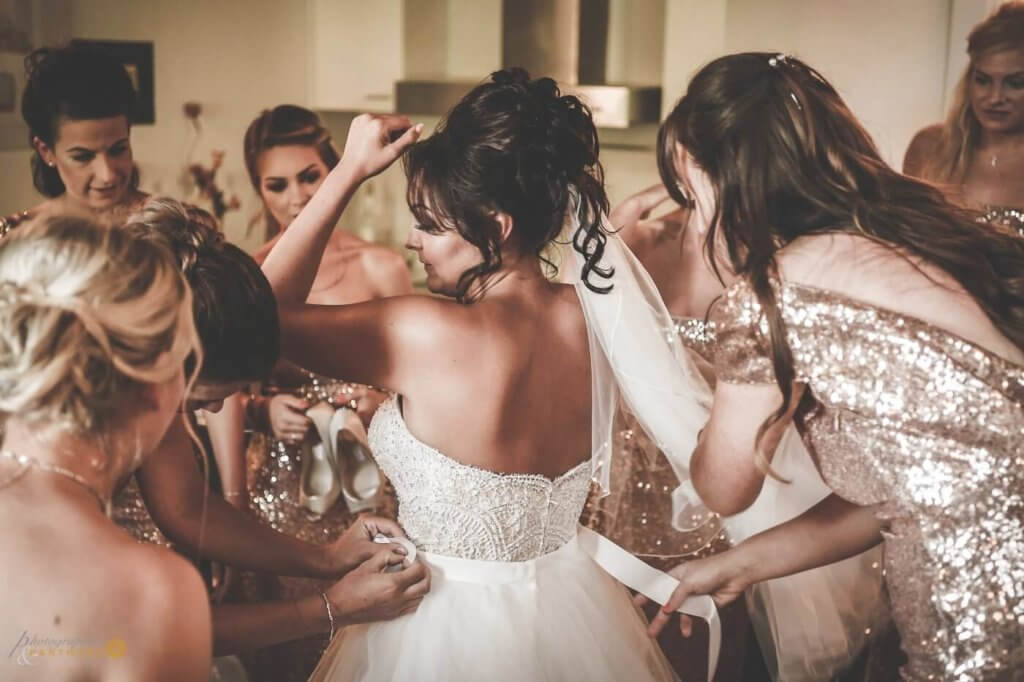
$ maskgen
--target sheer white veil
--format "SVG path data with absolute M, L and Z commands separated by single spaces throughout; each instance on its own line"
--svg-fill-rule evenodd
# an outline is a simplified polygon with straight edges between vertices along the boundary
M 716 521 L 716 516 L 702 503 L 690 483 L 689 462 L 699 435 L 709 416 L 713 393 L 677 335 L 673 321 L 651 277 L 602 214 L 603 239 L 588 239 L 581 227 L 586 209 L 574 192 L 570 208 L 569 229 L 573 239 L 567 264 L 587 321 L 592 367 L 592 406 L 593 480 L 607 493 L 609 486 L 613 425 L 620 397 L 650 438 L 667 457 L 681 484 L 673 494 L 673 525 L 680 530 L 693 530 Z M 604 244 L 597 265 L 610 274 L 609 278 L 596 277 L 591 269 L 592 285 L 603 290 L 597 292 L 584 281 L 584 266 Z
M 610 483 L 613 426 L 620 399 L 670 463 L 681 484 L 672 495 L 672 524 L 678 531 L 713 531 L 722 523 L 736 542 L 798 515 L 830 492 L 792 426 L 777 450 L 772 464 L 792 483 L 767 478 L 761 495 L 749 510 L 722 520 L 705 506 L 691 484 L 689 464 L 699 433 L 709 418 L 713 394 L 689 351 L 683 346 L 672 319 L 650 275 L 603 216 L 602 231 L 606 238 L 587 240 L 580 226 L 586 217 L 578 197 L 574 196 L 567 226 L 574 238 L 566 263 L 587 319 L 592 367 L 593 480 L 607 493 Z M 751 617 L 774 679 L 799 681 L 829 678 L 848 664 L 864 645 L 867 635 L 888 619 L 877 550 L 872 550 L 847 561 L 754 586 L 748 593 Z M 603 242 L 598 265 L 612 274 L 607 278 L 594 277 L 596 287 L 612 286 L 605 294 L 588 287 L 583 276 L 585 262 L 597 252 Z M 688 613 L 699 615 L 700 604 L 694 603 Z M 712 649 L 711 660 L 717 660 L 717 643 Z

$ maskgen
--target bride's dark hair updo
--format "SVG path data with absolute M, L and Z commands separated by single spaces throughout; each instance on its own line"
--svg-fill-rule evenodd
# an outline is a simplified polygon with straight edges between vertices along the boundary
M 475 87 L 447 115 L 432 136 L 413 146 L 403 159 L 408 182 L 407 201 L 421 228 L 429 232 L 453 229 L 482 252 L 483 262 L 463 273 L 457 287 L 457 300 L 469 301 L 472 285 L 501 268 L 501 233 L 493 212 L 507 213 L 513 220 L 513 242 L 520 251 L 544 258 L 543 250 L 560 235 L 568 210 L 580 210 L 581 225 L 573 240 L 574 246 L 588 257 L 583 276 L 588 286 L 598 291 L 608 288 L 589 283 L 590 274 L 606 277 L 611 274 L 597 266 L 606 241 L 600 219 L 608 210 L 597 133 L 589 108 L 575 96 L 561 94 L 554 80 L 547 78 L 531 79 L 525 70 L 513 68 L 493 73 L 489 80 Z M 578 194 L 579 205 L 571 199 Z

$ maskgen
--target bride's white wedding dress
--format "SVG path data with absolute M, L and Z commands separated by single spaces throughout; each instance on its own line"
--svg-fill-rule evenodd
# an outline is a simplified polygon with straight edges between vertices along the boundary
M 380 405 L 368 435 L 379 465 L 394 485 L 400 503 L 399 521 L 432 572 L 431 590 L 416 611 L 391 621 L 343 628 L 328 648 L 310 681 L 479 681 L 673 680 L 677 679 L 653 640 L 646 635 L 645 624 L 624 587 L 602 570 L 579 544 L 576 526 L 592 480 L 589 459 L 553 480 L 535 474 L 501 474 L 462 464 L 417 440 L 406 427 L 397 398 Z

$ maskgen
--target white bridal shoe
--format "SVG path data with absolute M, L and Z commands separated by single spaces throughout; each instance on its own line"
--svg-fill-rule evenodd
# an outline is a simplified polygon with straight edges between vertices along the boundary
M 382 477 L 369 449 L 365 427 L 355 411 L 348 407 L 335 408 L 324 401 L 307 410 L 306 414 L 311 420 L 319 442 L 304 445 L 301 452 L 301 467 L 299 503 L 313 513 L 322 516 L 335 504 L 339 496 L 343 496 L 350 512 L 354 514 L 375 508 L 382 485 Z
M 301 468 L 299 498 L 299 503 L 313 513 L 322 516 L 332 507 L 341 493 L 341 486 L 335 454 L 331 446 L 330 425 L 335 413 L 335 409 L 323 401 L 307 410 L 306 414 L 311 420 L 319 440 L 317 443 L 305 443 L 301 450 Z
M 351 513 L 355 514 L 376 508 L 383 482 L 380 471 L 368 446 L 366 430 L 357 413 L 349 407 L 341 407 L 336 410 L 329 424 L 329 441 L 334 447 L 342 494 Z

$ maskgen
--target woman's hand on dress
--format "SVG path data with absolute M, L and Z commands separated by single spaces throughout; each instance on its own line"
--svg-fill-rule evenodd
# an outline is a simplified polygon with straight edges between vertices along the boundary
M 278 440 L 288 443 L 298 443 L 304 440 L 311 426 L 311 421 L 304 412 L 310 407 L 308 401 L 287 393 L 280 393 L 270 398 L 267 407 L 267 416 L 272 432 Z
M 338 166 L 354 173 L 359 180 L 364 180 L 381 172 L 391 165 L 410 146 L 418 139 L 423 129 L 423 124 L 413 125 L 407 117 L 399 115 L 381 114 L 383 115 L 361 114 L 355 118 L 350 126 L 341 161 Z
M 741 562 L 742 552 L 733 549 L 713 556 L 684 563 L 667 572 L 679 580 L 679 584 L 666 604 L 662 606 L 648 628 L 648 632 L 651 637 L 656 637 L 687 598 L 696 595 L 710 595 L 719 607 L 731 602 L 739 596 L 749 584 Z M 680 614 L 680 629 L 683 636 L 689 637 L 692 631 L 692 619 L 684 614 Z M 642 595 L 637 595 L 633 601 L 638 605 L 643 605 L 648 600 Z
M 422 562 L 416 560 L 409 566 L 396 571 L 391 567 L 400 566 L 406 558 L 399 545 L 386 545 L 376 544 L 377 552 L 336 582 L 325 593 L 338 615 L 341 625 L 389 620 L 415 610 L 430 589 L 430 572 Z
M 391 537 L 406 537 L 401 528 L 395 521 L 381 517 L 366 515 L 359 517 L 339 538 L 324 547 L 326 554 L 326 563 L 330 568 L 330 573 L 337 575 L 353 570 L 372 557 L 379 553 L 382 545 L 374 542 L 374 537 L 379 534 Z M 399 545 L 389 545 L 403 557 L 406 551 Z

